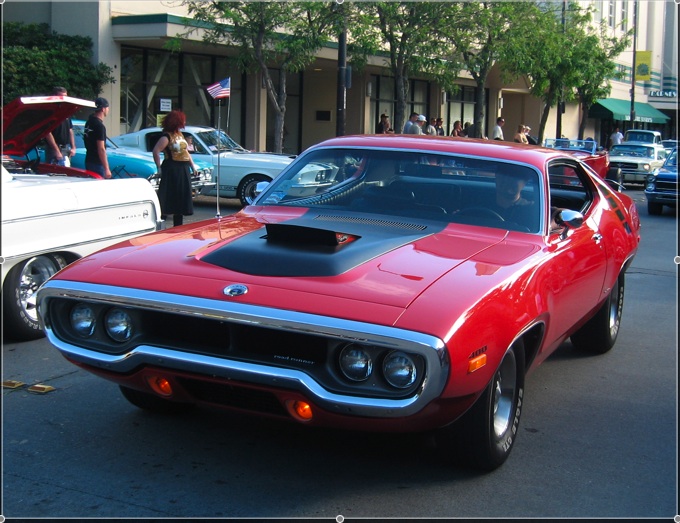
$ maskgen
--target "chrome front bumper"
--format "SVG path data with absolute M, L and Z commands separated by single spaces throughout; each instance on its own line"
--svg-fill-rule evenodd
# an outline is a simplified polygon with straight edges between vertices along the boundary
M 127 374 L 143 366 L 153 366 L 275 388 L 297 390 L 321 407 L 332 413 L 357 416 L 386 417 L 401 417 L 415 414 L 440 395 L 444 388 L 449 371 L 448 353 L 442 340 L 433 336 L 391 327 L 285 310 L 173 294 L 59 280 L 50 280 L 38 292 L 38 308 L 48 340 L 68 359 L 113 373 Z M 345 342 L 368 343 L 419 354 L 426 361 L 426 373 L 422 384 L 410 397 L 395 399 L 339 394 L 323 387 L 309 374 L 300 370 L 224 358 L 177 349 L 146 345 L 139 345 L 124 354 L 111 354 L 87 348 L 85 340 L 82 346 L 72 344 L 57 336 L 48 313 L 48 300 L 64 298 L 206 318 L 213 320 L 314 335 Z

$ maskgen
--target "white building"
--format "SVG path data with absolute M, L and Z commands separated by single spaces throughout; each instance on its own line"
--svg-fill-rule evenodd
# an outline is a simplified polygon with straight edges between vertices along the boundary
M 113 103 L 106 124 L 110 136 L 157 124 L 157 116 L 170 107 L 183 109 L 191 124 L 220 125 L 241 143 L 251 150 L 272 150 L 273 118 L 259 74 L 240 74 L 225 58 L 236 54 L 227 46 L 206 46 L 201 42 L 200 31 L 184 42 L 180 53 L 171 53 L 162 47 L 169 39 L 186 30 L 183 18 L 187 13 L 181 2 L 172 0 L 150 0 L 83 2 L 42 2 L 6 0 L 3 9 L 3 20 L 30 23 L 46 23 L 57 33 L 90 36 L 94 43 L 94 61 L 109 64 L 117 81 L 106 86 L 101 94 Z M 583 0 L 580 4 L 594 6 L 597 20 L 606 20 L 616 34 L 621 20 L 627 20 L 627 28 L 632 27 L 634 5 L 638 5 L 637 28 L 637 50 L 652 50 L 652 77 L 650 81 L 635 83 L 636 127 L 660 129 L 666 137 L 677 137 L 677 5 L 671 0 Z M 303 73 L 289 79 L 284 152 L 298 153 L 312 144 L 336 134 L 337 47 L 330 45 L 318 53 L 316 62 Z M 346 134 L 372 133 L 381 113 L 393 114 L 394 96 L 389 70 L 377 61 L 359 75 L 355 74 L 347 91 Z M 528 85 L 522 80 L 510 85 L 503 84 L 497 71 L 493 71 L 487 83 L 486 129 L 491 130 L 497 116 L 505 117 L 508 140 L 520 122 L 537 130 L 541 114 L 541 101 L 529 95 Z M 454 96 L 447 96 L 436 83 L 415 78 L 411 80 L 411 109 L 430 116 L 442 116 L 448 131 L 456 120 L 473 121 L 474 105 L 471 81 L 461 78 L 462 89 Z M 613 126 L 629 127 L 625 112 L 617 110 L 630 104 L 631 75 L 633 54 L 632 47 L 618 59 L 621 69 L 628 72 L 628 80 L 613 81 L 610 98 L 591 110 L 585 133 L 604 144 Z M 232 93 L 229 104 L 220 107 L 206 95 L 205 86 L 230 76 Z M 577 136 L 579 123 L 577 105 L 568 105 L 561 119 L 562 134 L 571 137 Z M 555 135 L 557 112 L 553 107 L 546 128 L 546 137 Z

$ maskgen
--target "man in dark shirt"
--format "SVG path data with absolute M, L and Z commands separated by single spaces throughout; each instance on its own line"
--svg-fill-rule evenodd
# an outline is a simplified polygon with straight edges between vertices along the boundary
M 71 119 L 67 118 L 56 128 L 46 136 L 45 163 L 66 166 L 70 166 L 70 159 L 76 152 L 73 128 Z M 58 96 L 69 96 L 65 87 L 55 87 L 51 95 Z
M 86 150 L 85 168 L 98 174 L 105 178 L 111 178 L 111 173 L 106 154 L 106 128 L 103 122 L 104 117 L 108 116 L 109 108 L 109 102 L 104 98 L 99 97 L 95 101 L 96 110 L 88 119 L 84 128 L 84 142 Z

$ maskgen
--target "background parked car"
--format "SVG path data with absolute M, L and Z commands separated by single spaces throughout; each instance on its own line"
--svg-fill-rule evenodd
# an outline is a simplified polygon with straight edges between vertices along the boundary
M 669 154 L 673 149 L 677 148 L 678 144 L 678 140 L 672 139 L 668 139 L 666 140 L 662 140 L 661 143 Z
M 565 139 L 545 139 L 544 142 L 545 147 L 568 151 L 592 168 L 602 179 L 610 180 L 619 185 L 618 190 L 622 181 L 621 170 L 617 167 L 611 166 L 609 156 L 607 151 L 593 140 Z
M 193 139 L 195 149 L 192 153 L 194 158 L 204 160 L 214 166 L 213 181 L 219 184 L 219 197 L 238 197 L 243 206 L 253 203 L 257 183 L 271 180 L 292 161 L 293 157 L 285 155 L 269 153 L 257 153 L 246 150 L 237 143 L 226 133 L 208 127 L 188 126 L 181 130 L 185 137 Z M 162 134 L 160 127 L 153 127 L 111 138 L 117 145 L 135 148 L 151 155 L 155 144 Z M 218 190 L 214 187 L 206 194 L 218 196 Z
M 160 209 L 156 193 L 148 182 L 142 179 L 105 180 L 98 176 L 92 177 L 78 168 L 62 167 L 50 173 L 49 168 L 56 166 L 3 157 L 1 190 L 2 196 L 2 264 L 3 322 L 4 334 L 19 341 L 42 336 L 36 310 L 36 292 L 47 279 L 76 259 L 113 244 L 161 228 Z M 62 121 L 83 107 L 93 107 L 93 102 L 66 97 L 30 97 L 14 101 L 7 111 L 3 110 L 3 150 L 11 155 L 24 155 Z
M 638 129 L 630 129 L 625 132 L 624 137 L 624 142 L 639 142 L 660 144 L 662 140 L 661 133 L 658 131 Z
M 157 172 L 157 167 L 152 157 L 132 148 L 119 146 L 107 137 L 106 150 L 107 158 L 114 178 L 140 177 L 148 180 L 154 188 L 158 189 L 159 179 Z M 194 161 L 198 170 L 192 177 L 192 187 L 195 195 L 204 194 L 213 189 L 215 185 L 212 180 L 213 167 L 211 163 L 197 158 Z M 76 147 L 76 154 L 71 159 L 71 165 L 75 167 L 84 168 L 86 152 L 83 139 L 84 121 L 80 120 L 73 120 Z
M 633 142 L 623 142 L 625 143 L 615 145 L 609 150 L 610 166 L 614 168 L 620 168 L 624 184 L 633 182 L 644 183 L 649 173 L 662 165 L 667 155 L 665 148 L 659 143 Z
M 665 205 L 673 208 L 677 207 L 678 190 L 677 157 L 677 149 L 674 149 L 666 159 L 662 167 L 649 174 L 646 181 L 645 194 L 647 201 L 647 207 L 649 215 L 658 215 L 662 214 L 664 204 Z

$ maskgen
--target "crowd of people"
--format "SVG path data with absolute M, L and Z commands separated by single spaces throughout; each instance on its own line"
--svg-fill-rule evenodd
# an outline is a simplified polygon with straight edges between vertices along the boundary
M 428 135 L 460 137 L 475 137 L 474 126 L 470 121 L 463 124 L 460 120 L 456 120 L 448 134 L 444 126 L 442 117 L 432 117 L 428 120 L 426 116 L 413 111 L 402 128 L 401 134 Z M 526 144 L 537 145 L 538 143 L 535 137 L 530 134 L 531 128 L 523 124 L 519 124 L 516 133 L 513 138 L 514 142 Z M 376 134 L 393 134 L 396 132 L 392 126 L 389 115 L 382 113 L 375 130 Z M 503 127 L 505 123 L 504 118 L 499 117 L 493 130 L 492 135 L 492 139 L 497 140 L 505 140 L 503 132 Z M 489 139 L 485 136 L 481 137 L 485 139 Z

